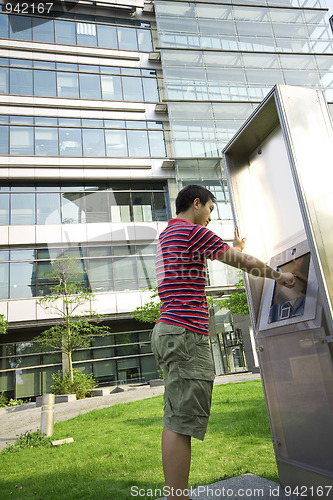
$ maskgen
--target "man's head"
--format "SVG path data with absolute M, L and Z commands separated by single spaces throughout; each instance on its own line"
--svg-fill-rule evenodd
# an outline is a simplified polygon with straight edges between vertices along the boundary
M 186 213 L 190 220 L 195 223 L 205 226 L 210 222 L 210 215 L 214 207 L 214 203 L 216 200 L 215 196 L 207 189 L 199 185 L 188 185 L 179 192 L 176 201 L 176 213 L 177 215 Z

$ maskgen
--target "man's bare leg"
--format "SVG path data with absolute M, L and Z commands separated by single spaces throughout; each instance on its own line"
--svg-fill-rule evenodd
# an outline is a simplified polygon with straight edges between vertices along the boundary
M 191 455 L 191 436 L 180 434 L 172 431 L 164 427 L 162 435 L 162 460 L 166 486 L 170 488 L 174 488 L 174 492 L 177 490 L 184 490 L 188 489 L 188 481 L 190 469 Z M 177 498 L 179 500 L 187 500 L 189 499 L 188 495 L 176 496 L 175 494 L 167 496 L 168 500 Z

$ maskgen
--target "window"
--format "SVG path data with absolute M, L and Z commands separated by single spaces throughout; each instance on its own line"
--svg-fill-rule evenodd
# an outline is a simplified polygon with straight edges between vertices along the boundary
M 82 148 L 81 133 L 81 129 L 73 128 L 59 128 L 59 136 L 60 156 L 82 156 Z
M 24 225 L 35 224 L 35 193 L 11 193 L 11 225 Z
M 76 44 L 75 29 L 75 23 L 61 20 L 55 20 L 55 42 L 61 44 L 65 44 L 74 45 Z
M 61 224 L 60 207 L 60 198 L 58 193 L 37 193 L 36 199 L 37 207 L 37 224 Z
M 33 133 L 34 131 L 32 127 L 10 126 L 10 154 L 15 155 L 15 154 L 20 155 L 34 155 L 34 146 Z
M 32 24 L 31 17 L 25 16 L 20 16 L 10 15 L 9 18 L 10 34 L 10 38 L 22 40 L 32 40 Z M 5 16 L 0 16 L 3 17 Z
M 117 75 L 112 76 L 110 75 L 101 75 L 101 77 L 102 99 L 120 101 L 123 99 L 121 83 L 121 77 Z
M 1 66 L 0 71 L 0 92 L 1 94 L 5 94 L 9 93 L 9 86 L 8 82 L 9 74 L 9 69 L 7 68 L 2 68 Z M 4 16 L 0 16 L 0 18 L 2 17 Z
M 149 157 L 148 135 L 147 131 L 139 130 L 128 130 L 127 132 L 129 152 L 129 156 L 138 157 Z
M 101 90 L 100 79 L 99 75 L 80 73 L 79 77 L 80 87 L 80 97 L 86 99 L 101 99 Z
M 58 97 L 69 98 L 79 98 L 79 87 L 78 74 L 72 73 L 61 72 L 57 72 L 57 93 Z
M 34 70 L 34 95 L 41 96 L 56 96 L 56 74 L 54 71 L 40 70 Z
M 106 146 L 106 155 L 112 157 L 123 157 L 128 155 L 127 145 L 126 132 L 125 130 L 105 130 Z
M 43 42 L 54 43 L 54 20 L 48 20 L 44 18 L 41 19 L 33 17 L 32 19 L 33 35 L 33 40 Z M 3 17 L 5 16 L 0 16 Z
M 97 24 L 97 28 L 98 40 L 98 45 L 101 47 L 118 49 L 117 28 L 114 26 L 110 26 Z
M 10 73 L 10 94 L 29 95 L 33 95 L 33 87 L 32 72 L 31 70 L 11 68 Z
M 58 156 L 58 132 L 56 128 L 46 127 L 35 127 L 35 154 L 41 156 Z
M 118 39 L 118 43 L 119 49 L 128 50 L 134 50 L 134 51 L 138 50 L 138 43 L 137 39 L 136 30 L 132 28 L 120 27 L 118 27 L 117 30 Z
M 83 156 L 105 156 L 105 146 L 104 131 L 101 129 L 82 129 L 83 137 Z
M 92 46 L 97 46 L 97 34 L 96 25 L 91 23 L 86 23 L 78 22 L 77 24 L 76 22 L 77 38 L 77 45 Z

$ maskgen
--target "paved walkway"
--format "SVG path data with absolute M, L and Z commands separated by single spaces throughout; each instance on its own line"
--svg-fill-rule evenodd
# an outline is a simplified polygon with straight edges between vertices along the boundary
M 235 500 L 266 500 L 272 498 L 279 500 L 293 500 L 297 497 L 285 495 L 281 486 L 273 482 L 251 474 L 244 475 L 205 486 L 201 486 L 192 492 L 192 498 L 198 500 L 224 500 L 228 498 Z M 69 419 L 92 410 L 112 406 L 116 404 L 145 399 L 163 394 L 164 387 L 134 386 L 123 385 L 124 392 L 118 392 L 105 396 L 101 396 L 65 403 L 55 404 L 55 422 Z M 28 431 L 35 431 L 40 428 L 41 408 L 36 407 L 36 403 L 29 403 L 19 406 L 0 409 L 0 451 L 6 447 L 6 443 L 14 443 L 18 435 Z M 251 373 L 236 374 L 217 376 L 215 380 L 215 385 L 241 382 L 251 380 L 260 379 L 260 375 Z

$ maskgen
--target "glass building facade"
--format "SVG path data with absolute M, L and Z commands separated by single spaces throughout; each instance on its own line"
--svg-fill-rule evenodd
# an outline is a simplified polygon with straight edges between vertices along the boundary
M 33 339 L 56 319 L 41 311 L 37 299 L 48 294 L 51 286 L 46 276 L 53 260 L 62 255 L 75 255 L 82 270 L 82 282 L 97 295 L 94 310 L 103 315 L 113 334 L 95 338 L 90 347 L 74 352 L 74 366 L 86 373 L 92 373 L 100 384 L 147 382 L 158 375 L 149 342 L 150 325 L 139 324 L 132 317 L 132 310 L 146 302 L 155 280 L 154 258 L 158 236 L 174 213 L 174 202 L 178 189 L 192 183 L 202 184 L 213 192 L 217 200 L 210 227 L 227 241 L 233 240 L 233 226 L 229 195 L 221 158 L 221 150 L 276 83 L 322 89 L 333 113 L 333 37 L 324 0 L 238 0 L 156 1 L 131 0 L 108 5 L 91 5 L 81 2 L 57 12 L 57 2 L 48 13 L 20 13 L 4 6 L 0 13 L 0 313 L 7 317 L 10 326 L 0 345 L 0 390 L 10 397 L 34 397 L 50 390 L 51 374 L 61 369 L 64 361 L 61 351 L 41 352 Z M 228 310 L 213 308 L 211 320 L 211 343 L 218 374 L 255 368 L 247 322 L 233 319 Z M 238 278 L 234 269 L 208 262 L 207 293 L 219 297 L 230 294 Z

